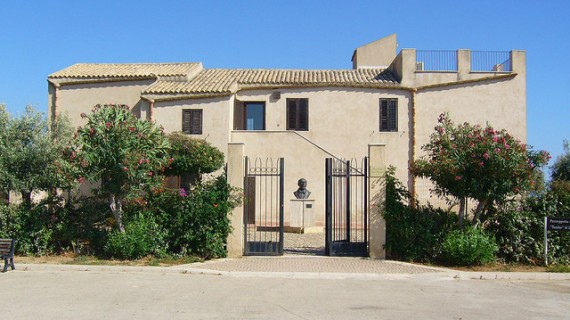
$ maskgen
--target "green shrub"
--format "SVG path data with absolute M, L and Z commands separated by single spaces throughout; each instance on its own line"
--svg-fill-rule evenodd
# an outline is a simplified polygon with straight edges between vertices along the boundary
M 498 248 L 497 257 L 505 262 L 512 263 L 524 263 L 537 264 L 541 262 L 544 250 L 543 242 L 544 240 L 544 216 L 539 213 L 527 210 L 519 205 L 515 204 L 508 204 L 499 208 L 497 212 L 492 215 L 485 225 L 485 229 L 489 234 L 494 236 Z
M 435 262 L 442 253 L 442 245 L 447 234 L 455 228 L 456 215 L 430 206 L 421 206 L 416 202 L 414 207 L 407 204 L 414 201 L 405 188 L 394 176 L 394 168 L 390 167 L 387 173 L 386 182 L 386 200 L 382 214 L 386 221 L 386 248 L 388 257 L 394 259 L 408 261 Z
M 150 214 L 154 215 L 159 223 L 165 230 L 165 238 L 171 254 L 193 254 L 204 258 L 225 257 L 227 252 L 225 245 L 227 237 L 232 230 L 228 216 L 233 208 L 238 204 L 239 200 L 234 189 L 227 183 L 225 174 L 212 180 L 197 185 L 191 190 L 176 190 L 168 189 L 157 192 L 148 199 L 147 209 Z
M 0 205 L 0 236 L 7 238 L 15 238 L 17 242 L 15 250 L 17 254 L 26 255 L 47 255 L 55 252 L 53 238 L 54 232 L 51 226 L 55 226 L 55 222 L 50 224 L 51 217 L 46 214 L 46 210 L 41 206 L 31 208 L 25 205 Z
M 150 254 L 159 255 L 164 252 L 163 232 L 160 227 L 156 222 L 153 217 L 142 214 L 140 214 L 125 222 L 125 232 L 114 230 L 110 232 L 105 248 L 106 253 L 111 257 L 123 259 L 138 259 Z
M 494 260 L 494 255 L 497 250 L 497 246 L 492 238 L 487 235 L 484 231 L 479 228 L 468 227 L 463 230 L 457 230 L 452 232 L 447 236 L 443 245 L 444 253 L 446 261 L 455 265 L 464 265 L 483 264 Z

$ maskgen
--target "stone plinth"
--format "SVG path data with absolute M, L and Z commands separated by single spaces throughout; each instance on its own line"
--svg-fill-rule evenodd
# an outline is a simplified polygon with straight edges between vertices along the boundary
M 285 227 L 286 232 L 300 233 L 304 233 L 306 229 L 314 227 L 314 200 L 310 199 L 291 199 L 290 204 L 289 227 Z

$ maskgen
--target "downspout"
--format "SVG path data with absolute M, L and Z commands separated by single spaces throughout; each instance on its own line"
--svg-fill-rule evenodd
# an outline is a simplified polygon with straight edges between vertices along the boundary
M 149 101 L 149 120 L 150 122 L 154 121 L 154 106 L 155 100 L 151 99 Z
M 149 102 L 149 108 L 148 112 L 147 119 L 152 122 L 154 119 L 154 105 L 155 101 L 156 100 L 145 97 L 140 97 L 144 100 L 145 100 Z
M 415 161 L 416 135 L 415 136 L 416 128 L 416 104 L 417 88 L 412 88 L 411 91 L 412 95 L 411 108 L 411 150 L 409 168 L 411 168 L 412 163 Z M 411 173 L 410 194 L 412 199 L 416 199 L 416 180 L 415 176 Z M 415 206 L 415 200 L 411 204 Z

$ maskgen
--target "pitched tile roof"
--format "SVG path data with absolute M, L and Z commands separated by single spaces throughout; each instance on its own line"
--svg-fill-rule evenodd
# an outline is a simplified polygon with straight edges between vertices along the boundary
M 270 69 L 208 69 L 202 71 L 196 76 L 188 81 L 157 81 L 144 90 L 142 94 L 184 94 L 231 93 L 239 89 L 274 86 L 359 86 L 374 87 L 392 85 L 398 85 L 398 81 L 389 70 L 380 69 L 321 70 L 292 70 Z
M 110 63 L 95 64 L 91 63 L 79 63 L 49 75 L 48 78 L 53 79 L 71 78 L 76 79 L 101 78 L 130 78 L 153 77 L 170 77 L 185 76 L 202 69 L 201 63 L 131 63 L 127 64 L 121 63 L 120 64 Z

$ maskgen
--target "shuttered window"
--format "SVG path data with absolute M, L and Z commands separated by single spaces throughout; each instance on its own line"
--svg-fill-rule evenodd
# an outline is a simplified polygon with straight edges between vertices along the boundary
M 398 131 L 397 122 L 398 122 L 397 111 L 397 99 L 380 99 L 380 132 L 394 132 Z
M 191 109 L 189 110 L 183 110 L 182 125 L 182 132 L 189 134 L 202 134 L 202 118 L 203 113 L 201 109 Z
M 309 131 L 308 124 L 308 99 L 303 98 L 301 99 L 287 99 L 287 130 L 305 131 Z

